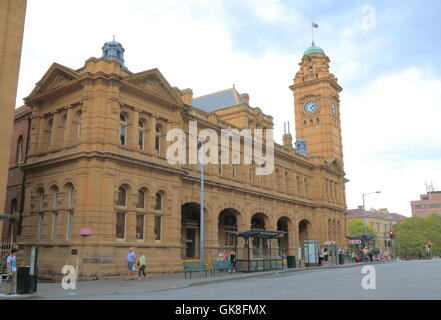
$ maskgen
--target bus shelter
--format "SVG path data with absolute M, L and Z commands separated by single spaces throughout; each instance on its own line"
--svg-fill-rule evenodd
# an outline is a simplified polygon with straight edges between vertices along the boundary
M 236 245 L 236 249 L 235 250 L 237 254 L 236 260 L 237 266 L 237 270 L 243 272 L 252 272 L 278 270 L 283 269 L 283 258 L 282 254 L 283 242 L 283 235 L 287 232 L 281 231 L 273 231 L 253 229 L 249 231 L 243 232 L 232 231 L 228 232 L 241 239 L 242 237 L 243 241 L 235 241 Z M 242 243 L 244 245 L 238 248 L 238 243 Z

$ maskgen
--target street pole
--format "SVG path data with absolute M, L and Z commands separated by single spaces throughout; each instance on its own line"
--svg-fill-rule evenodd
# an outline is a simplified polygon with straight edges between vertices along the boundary
M 367 235 L 367 224 L 366 217 L 365 202 L 365 194 L 363 194 L 363 209 L 364 225 L 364 234 Z
M 200 216 L 200 259 L 202 263 L 204 260 L 204 244 L 205 240 L 204 229 L 204 143 L 202 143 L 200 149 L 200 154 L 199 158 L 200 166 Z

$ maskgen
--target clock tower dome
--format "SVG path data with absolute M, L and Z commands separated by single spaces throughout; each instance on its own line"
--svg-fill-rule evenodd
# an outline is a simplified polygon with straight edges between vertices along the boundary
M 339 94 L 343 89 L 337 84 L 337 79 L 333 74 L 329 72 L 329 66 L 330 60 L 321 48 L 317 47 L 313 42 L 311 47 L 306 50 L 299 65 L 301 69 L 295 74 L 294 83 L 290 88 L 294 93 L 294 102 L 296 130 L 296 139 L 306 141 L 308 156 L 318 156 L 328 159 L 335 159 L 343 166 L 342 140 L 340 118 L 340 105 Z

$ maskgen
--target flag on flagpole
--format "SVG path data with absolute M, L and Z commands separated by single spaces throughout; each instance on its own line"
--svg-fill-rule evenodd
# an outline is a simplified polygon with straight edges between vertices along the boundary
M 313 29 L 314 28 L 318 28 L 319 27 L 318 24 L 317 24 L 313 22 L 311 24 Z

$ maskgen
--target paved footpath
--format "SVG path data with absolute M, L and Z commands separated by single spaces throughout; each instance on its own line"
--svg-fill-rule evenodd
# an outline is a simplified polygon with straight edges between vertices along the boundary
M 337 266 L 286 269 L 278 271 L 259 272 L 253 273 L 226 273 L 219 275 L 205 277 L 203 273 L 197 273 L 193 274 L 191 280 L 189 277 L 185 278 L 183 273 L 178 273 L 163 275 L 153 276 L 144 281 L 132 280 L 127 281 L 123 279 L 118 279 L 87 281 L 78 282 L 75 290 L 65 290 L 61 287 L 61 283 L 39 283 L 37 293 L 32 295 L 19 295 L 11 297 L 0 294 L 0 299 L 67 299 L 71 298 L 82 299 L 93 299 L 93 296 L 108 296 L 117 295 L 162 292 L 167 290 L 183 288 L 205 284 L 235 280 L 263 277 L 278 274 L 285 274 L 297 272 L 306 272 L 314 270 L 318 271 L 321 269 L 330 269 L 349 268 L 364 265 L 361 263 L 353 263 Z M 370 264 L 394 263 L 391 261 L 385 261 L 383 262 L 374 262 Z

